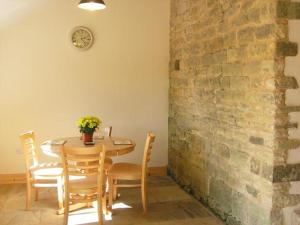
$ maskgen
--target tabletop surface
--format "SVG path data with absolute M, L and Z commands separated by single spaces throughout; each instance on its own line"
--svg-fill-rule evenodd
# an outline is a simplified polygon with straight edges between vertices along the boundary
M 47 141 L 42 144 L 41 148 L 44 154 L 49 155 L 47 156 L 59 157 L 61 149 L 61 145 L 57 145 L 56 146 L 55 141 L 62 141 L 62 140 L 66 141 L 64 145 L 64 146 L 71 147 L 82 147 L 87 148 L 95 146 L 100 146 L 104 145 L 106 149 L 106 155 L 109 156 L 115 156 L 127 154 L 133 151 L 135 147 L 135 142 L 130 139 L 126 138 L 118 137 L 114 137 L 94 138 L 95 145 L 85 145 L 83 141 L 78 137 L 68 137 L 66 138 L 62 138 L 51 141 Z M 126 140 L 130 140 L 132 144 L 122 144 L 118 145 L 114 144 L 114 141 L 128 141 Z

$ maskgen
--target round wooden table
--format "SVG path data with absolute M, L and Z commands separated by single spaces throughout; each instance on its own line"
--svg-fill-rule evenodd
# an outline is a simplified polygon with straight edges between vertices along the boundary
M 60 157 L 61 153 L 61 145 L 55 144 L 59 141 L 66 141 L 63 146 L 72 147 L 80 147 L 89 148 L 95 146 L 102 146 L 104 145 L 106 149 L 106 156 L 108 157 L 112 157 L 127 154 L 133 151 L 135 147 L 135 142 L 131 140 L 127 138 L 116 137 L 94 138 L 95 145 L 85 145 L 82 140 L 78 137 L 69 137 L 67 138 L 63 138 L 52 141 L 48 141 L 42 144 L 41 147 L 42 152 L 47 155 L 53 157 Z M 114 144 L 114 141 L 127 141 L 125 140 L 130 140 L 132 144 Z
M 104 145 L 106 149 L 106 157 L 109 158 L 115 156 L 117 156 L 127 154 L 133 151 L 135 147 L 136 143 L 131 140 L 127 138 L 115 137 L 94 138 L 95 145 L 85 145 L 82 140 L 78 137 L 67 137 L 69 138 L 64 138 L 58 139 L 51 141 L 47 141 L 42 144 L 41 147 L 42 152 L 47 155 L 53 157 L 61 158 L 62 144 L 58 142 L 65 142 L 63 145 L 69 147 L 83 147 L 88 149 L 89 148 L 95 146 L 102 146 Z M 86 207 L 86 204 L 80 204 L 78 205 L 73 205 L 70 209 L 71 211 L 77 209 L 79 209 L 83 207 Z M 114 141 L 127 141 L 130 140 L 131 144 L 114 144 Z M 64 209 L 60 209 L 56 212 L 59 214 L 63 214 L 64 213 Z

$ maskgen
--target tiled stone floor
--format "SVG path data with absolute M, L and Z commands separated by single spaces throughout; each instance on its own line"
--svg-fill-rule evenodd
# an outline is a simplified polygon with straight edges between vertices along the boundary
M 142 209 L 140 199 L 140 192 L 136 189 L 120 189 L 121 197 L 114 203 L 114 209 L 112 218 L 106 218 L 104 225 L 223 225 L 213 214 L 196 200 L 189 196 L 182 190 L 168 177 L 154 177 L 149 180 L 149 212 L 145 215 L 142 214 Z M 41 189 L 40 194 L 40 198 L 38 202 L 33 202 L 33 207 L 31 211 L 24 211 L 25 197 L 25 185 L 0 185 L 0 225 L 56 225 L 63 224 L 63 216 L 56 215 L 56 193 L 54 189 Z M 73 212 L 69 218 L 69 224 L 97 224 L 97 218 L 96 209 L 91 208 Z

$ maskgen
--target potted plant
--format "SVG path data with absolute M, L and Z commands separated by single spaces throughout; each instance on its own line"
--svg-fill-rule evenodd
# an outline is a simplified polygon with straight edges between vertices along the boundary
M 93 134 L 97 128 L 101 125 L 102 121 L 98 118 L 93 116 L 86 116 L 81 118 L 77 121 L 80 131 L 81 134 L 82 132 L 82 137 L 84 142 L 93 142 Z

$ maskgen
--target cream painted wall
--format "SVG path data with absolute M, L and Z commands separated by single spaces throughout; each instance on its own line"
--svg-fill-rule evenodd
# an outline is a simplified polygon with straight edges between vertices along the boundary
M 287 57 L 286 59 L 286 63 L 285 72 L 286 76 L 292 76 L 296 78 L 298 82 L 298 85 L 300 85 L 300 71 L 299 67 L 300 63 L 300 54 L 299 54 L 295 57 Z M 290 41 L 295 42 L 300 46 L 300 21 L 296 20 L 289 20 L 289 35 Z M 296 106 L 300 105 L 300 88 L 296 89 L 291 89 L 287 90 L 286 97 L 286 104 L 289 106 Z M 294 149 L 289 151 L 288 163 L 292 164 L 296 163 L 300 163 L 300 148 L 296 149 Z M 299 128 L 297 129 L 291 129 L 289 130 L 289 134 L 290 138 L 300 139 L 300 130 Z M 292 122 L 297 122 L 299 126 L 300 124 L 300 115 L 300 112 L 290 113 L 290 117 Z
M 300 53 L 295 57 L 287 57 L 286 60 L 285 72 L 286 76 L 291 76 L 295 77 L 300 85 L 300 71 L 299 67 L 300 63 Z M 297 20 L 289 20 L 289 37 L 290 41 L 295 42 L 300 46 L 300 22 Z M 300 209 L 300 205 L 288 207 L 283 210 L 284 218 L 284 225 L 294 225 L 298 224 L 295 218 L 294 210 Z M 296 89 L 292 90 L 288 90 L 286 93 L 286 104 L 289 106 L 296 106 L 300 105 L 300 89 Z M 300 163 L 300 148 L 296 149 L 293 149 L 288 152 L 288 156 L 287 163 L 292 164 Z M 291 182 L 290 190 L 290 194 L 300 194 L 300 182 Z M 293 139 L 300 139 L 300 128 L 296 129 L 289 129 L 289 137 Z M 300 113 L 298 112 L 296 113 L 290 113 L 290 117 L 292 122 L 297 122 L 300 126 Z M 293 2 L 300 2 L 300 0 L 293 0 Z
M 300 84 L 300 71 L 299 67 L 300 63 L 300 53 L 295 57 L 287 57 L 286 59 L 285 74 L 288 76 L 292 76 L 296 78 L 299 86 Z M 290 41 L 295 42 L 300 46 L 300 21 L 296 20 L 289 20 L 289 35 Z M 300 105 L 300 88 L 292 90 L 288 90 L 286 94 L 286 104 L 290 106 L 296 106 Z M 288 159 L 288 163 L 293 164 L 300 163 L 300 148 L 296 149 L 289 150 Z M 295 139 L 300 139 L 300 128 L 296 129 L 290 129 L 289 134 L 290 138 Z M 293 194 L 299 194 L 300 182 L 292 182 L 290 192 Z M 300 126 L 300 115 L 299 111 L 294 113 L 290 113 L 290 117 L 292 122 L 297 122 Z M 300 0 L 293 0 L 293 2 L 300 2 Z
M 113 125 L 113 135 L 130 137 L 136 141 L 138 147 L 132 154 L 114 160 L 121 161 L 140 162 L 147 130 L 153 130 L 157 136 L 153 157 L 150 165 L 155 166 L 167 165 L 168 85 L 169 41 L 169 0 L 106 0 L 108 7 L 105 11 L 93 12 L 83 11 L 76 7 L 77 0 L 53 0 L 49 1 L 29 0 L 32 7 L 27 5 L 24 9 L 18 7 L 0 28 L 0 101 L 1 105 L 0 116 L 0 173 L 22 172 L 24 168 L 23 157 L 20 153 L 19 134 L 27 130 L 32 130 L 36 131 L 39 143 L 48 139 L 68 136 L 79 135 L 75 122 L 78 118 L 86 114 L 90 114 L 98 116 L 104 121 L 104 125 Z M 90 50 L 81 52 L 72 47 L 69 38 L 71 28 L 81 25 L 86 26 L 93 31 L 96 41 Z

